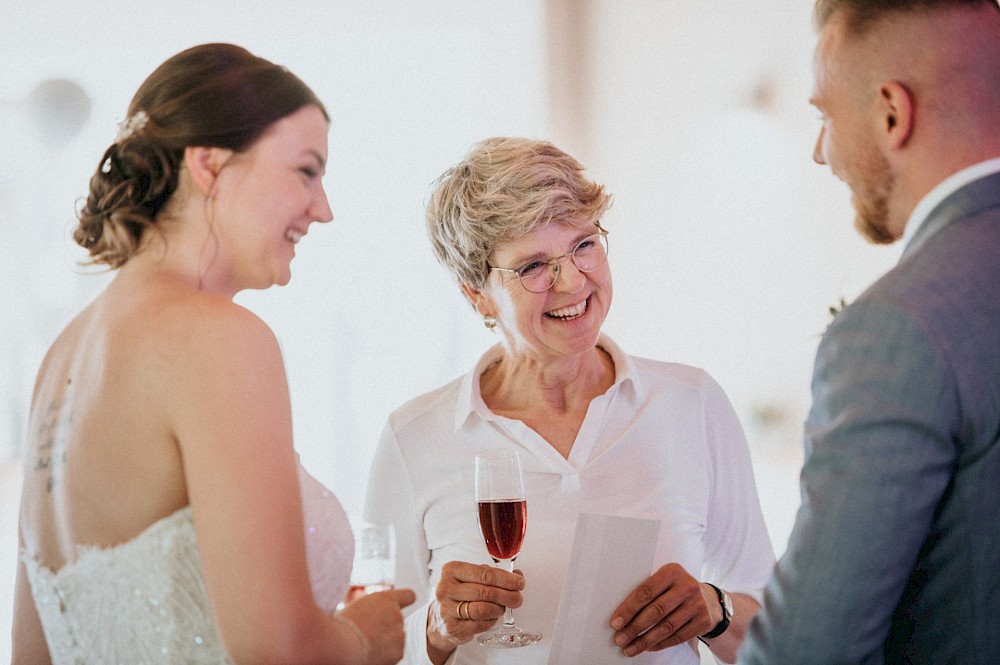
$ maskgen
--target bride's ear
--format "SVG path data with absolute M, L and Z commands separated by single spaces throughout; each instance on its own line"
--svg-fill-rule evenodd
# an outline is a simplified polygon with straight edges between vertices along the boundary
M 223 166 L 232 155 L 233 151 L 223 148 L 199 146 L 188 146 L 184 152 L 184 162 L 194 185 L 205 197 L 210 196 L 214 193 L 216 180 Z

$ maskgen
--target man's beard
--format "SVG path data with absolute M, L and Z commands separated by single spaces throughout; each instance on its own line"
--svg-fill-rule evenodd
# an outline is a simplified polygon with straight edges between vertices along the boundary
M 894 178 L 887 159 L 875 150 L 870 150 L 859 169 L 861 183 L 859 189 L 853 188 L 852 203 L 855 209 L 854 225 L 864 238 L 875 244 L 892 244 L 897 238 L 889 231 L 889 199 L 894 183 Z

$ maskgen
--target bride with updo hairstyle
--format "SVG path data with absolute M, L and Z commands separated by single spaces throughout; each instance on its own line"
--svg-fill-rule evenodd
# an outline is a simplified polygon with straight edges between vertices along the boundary
M 287 69 L 231 44 L 204 44 L 166 59 L 139 87 L 114 140 L 99 160 L 73 238 L 88 251 L 87 262 L 110 266 L 115 278 L 59 333 L 40 366 L 31 405 L 21 501 L 12 662 L 20 664 L 191 663 L 333 663 L 341 665 L 386 665 L 403 657 L 403 608 L 415 600 L 408 588 L 379 592 L 344 604 L 354 547 L 349 523 L 337 498 L 301 466 L 293 447 L 290 402 L 282 356 L 273 332 L 259 317 L 232 301 L 238 292 L 288 283 L 296 246 L 317 223 L 333 217 L 322 182 L 326 167 L 329 116 L 313 91 Z
M 156 216 L 175 191 L 185 147 L 192 145 L 219 147 L 242 153 L 274 122 L 307 105 L 315 105 L 329 119 L 322 104 L 310 88 L 289 71 L 232 44 L 208 44 L 179 53 L 153 72 L 136 92 L 115 141 L 107 148 L 91 181 L 86 202 L 79 214 L 79 226 L 74 232 L 75 241 L 89 250 L 92 262 L 117 268 L 133 254 L 146 228 L 155 224 Z

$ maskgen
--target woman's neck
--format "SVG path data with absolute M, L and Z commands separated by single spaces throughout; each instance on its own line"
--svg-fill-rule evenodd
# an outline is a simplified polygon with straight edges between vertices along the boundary
M 226 262 L 219 249 L 218 244 L 206 225 L 195 220 L 176 217 L 168 217 L 158 220 L 156 227 L 145 231 L 139 248 L 120 270 L 149 278 L 163 278 L 184 284 L 194 289 L 232 298 L 240 290 L 223 277 L 229 272 L 224 269 Z
M 610 355 L 598 345 L 582 356 L 550 361 L 532 357 L 505 355 L 496 363 L 487 368 L 480 377 L 480 390 L 486 404 L 495 412 L 516 413 L 546 412 L 552 414 L 585 413 L 592 399 L 605 392 L 614 383 L 615 367 Z

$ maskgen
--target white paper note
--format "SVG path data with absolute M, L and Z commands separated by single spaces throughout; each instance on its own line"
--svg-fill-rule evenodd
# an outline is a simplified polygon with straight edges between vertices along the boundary
M 581 513 L 577 525 L 567 573 L 561 594 L 548 665 L 607 665 L 615 663 L 638 665 L 649 662 L 654 655 L 646 652 L 630 659 L 613 642 L 614 631 L 610 626 L 611 613 L 637 585 L 651 574 L 660 524 L 658 520 L 652 520 Z

